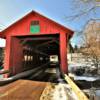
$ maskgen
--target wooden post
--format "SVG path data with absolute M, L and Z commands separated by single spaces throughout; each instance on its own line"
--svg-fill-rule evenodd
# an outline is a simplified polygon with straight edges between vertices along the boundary
M 67 40 L 66 33 L 62 33 L 61 35 L 60 33 L 60 55 L 61 59 L 60 57 L 61 61 L 61 69 L 64 73 L 68 73 L 68 69 L 67 66 L 68 68 L 67 61 L 67 46 L 66 48 L 67 44 Z
M 10 64 L 11 60 L 10 62 L 11 49 L 11 38 L 12 37 L 8 36 L 7 35 L 6 42 L 5 54 L 4 63 L 4 68 L 5 70 L 9 70 L 10 68 Z M 8 77 L 8 74 L 7 74 L 5 75 L 4 76 L 4 77 Z

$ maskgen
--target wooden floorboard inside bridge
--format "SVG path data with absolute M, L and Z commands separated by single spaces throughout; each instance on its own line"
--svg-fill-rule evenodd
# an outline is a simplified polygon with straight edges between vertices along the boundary
M 23 80 L 19 80 L 17 81 L 16 81 L 5 86 L 1 86 L 0 89 L 0 100 L 39 100 L 42 93 L 48 83 L 46 82 L 39 82 L 35 81 Z

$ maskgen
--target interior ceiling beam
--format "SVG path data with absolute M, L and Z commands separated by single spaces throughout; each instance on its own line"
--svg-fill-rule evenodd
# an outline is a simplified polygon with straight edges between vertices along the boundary
M 27 40 L 25 41 L 34 40 L 48 40 L 57 39 L 54 37 L 33 37 L 35 38 L 31 37 L 33 38 L 23 38 L 20 40 Z
M 29 41 L 39 41 L 46 40 L 50 41 L 58 39 L 56 38 L 46 37 L 42 37 L 40 38 L 28 38 L 24 39 L 26 38 L 22 39 L 21 38 L 21 43 L 24 44 Z
M 57 41 L 59 40 L 55 39 L 52 39 L 52 40 L 42 43 L 36 46 L 36 48 L 40 48 L 39 47 L 47 45 L 51 43 L 55 42 L 59 43 Z

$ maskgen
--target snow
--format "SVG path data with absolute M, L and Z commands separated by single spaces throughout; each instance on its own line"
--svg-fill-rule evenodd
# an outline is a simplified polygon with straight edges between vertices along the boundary
M 5 47 L 6 42 L 5 39 L 1 39 L 0 37 L 0 47 Z
M 99 79 L 100 79 L 99 77 L 95 77 L 91 76 L 92 77 L 82 76 L 74 76 L 74 80 L 82 80 L 91 81 L 95 81 Z
M 57 83 L 59 84 L 50 83 L 46 88 L 44 92 L 43 92 L 41 97 L 40 100 L 78 100 L 78 99 L 74 92 L 73 92 L 71 87 L 67 84 Z

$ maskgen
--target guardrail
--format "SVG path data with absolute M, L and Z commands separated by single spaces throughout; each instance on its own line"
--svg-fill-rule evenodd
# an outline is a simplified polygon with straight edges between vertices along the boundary
M 0 75 L 9 73 L 9 70 L 1 70 L 0 73 Z
M 74 91 L 78 98 L 78 100 L 89 100 L 85 94 L 84 94 L 82 90 L 80 90 L 80 88 L 73 82 L 69 76 L 65 74 L 65 79 L 71 87 L 73 91 Z

